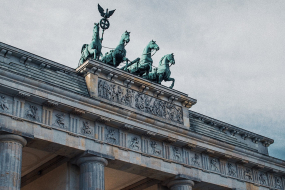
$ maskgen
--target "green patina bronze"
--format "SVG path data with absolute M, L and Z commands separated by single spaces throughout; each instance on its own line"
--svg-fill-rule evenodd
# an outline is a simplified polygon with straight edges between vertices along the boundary
M 130 32 L 125 31 L 122 35 L 119 44 L 115 49 L 108 52 L 102 57 L 101 61 L 111 66 L 118 67 L 121 63 L 125 61 L 126 65 L 120 69 L 130 73 L 136 75 L 143 77 L 143 78 L 159 84 L 163 81 L 172 81 L 170 88 L 173 88 L 176 79 L 170 77 L 171 73 L 170 70 L 170 66 L 175 64 L 174 56 L 173 54 L 169 54 L 162 57 L 157 68 L 152 69 L 153 62 L 152 57 L 159 49 L 159 47 L 154 40 L 150 41 L 146 47 L 145 47 L 141 58 L 138 58 L 131 62 L 129 60 L 126 56 L 125 46 L 129 43 L 130 39 Z M 92 59 L 99 60 L 100 56 L 103 54 L 101 53 L 104 31 L 110 27 L 110 22 L 109 24 L 108 18 L 114 14 L 115 10 L 109 11 L 106 8 L 106 12 L 98 3 L 98 9 L 100 13 L 103 18 L 99 22 L 94 24 L 93 32 L 93 36 L 92 40 L 90 44 L 83 44 L 81 51 L 81 57 L 79 62 L 79 66 L 83 64 L 87 59 Z M 99 37 L 99 32 L 101 26 L 102 30 L 102 38 Z
M 141 76 L 145 74 L 148 75 L 148 73 L 152 71 L 152 64 L 153 62 L 151 52 L 152 54 L 152 50 L 158 51 L 159 50 L 159 46 L 157 45 L 155 41 L 151 40 L 145 48 L 141 57 L 140 61 L 138 62 L 133 62 L 135 63 L 131 65 L 124 69 L 127 71 L 133 74 Z
M 102 44 L 101 44 L 103 39 L 99 37 L 99 32 L 100 28 L 98 23 L 94 23 L 93 33 L 92 42 L 91 40 L 90 44 L 85 44 L 82 46 L 81 53 L 81 57 L 79 62 L 79 66 L 85 62 L 88 58 L 92 58 L 98 60 L 100 60 L 99 59 L 101 55 Z
M 118 46 L 113 50 L 110 50 L 112 51 L 106 53 L 104 57 L 103 57 L 101 61 L 105 63 L 113 66 L 116 67 L 121 63 L 124 61 L 128 62 L 129 61 L 126 57 L 126 52 L 125 47 L 130 40 L 130 32 L 125 31 L 122 35 Z
M 159 83 L 160 85 L 163 80 L 166 81 L 172 81 L 170 88 L 173 88 L 175 80 L 174 78 L 170 78 L 171 73 L 170 68 L 170 66 L 175 64 L 175 61 L 173 53 L 172 54 L 168 54 L 162 57 L 159 63 L 159 64 L 158 68 L 154 68 L 151 72 L 142 76 L 144 78 L 153 82 Z
M 100 26 L 103 30 L 103 31 L 109 28 L 110 24 L 108 20 L 109 17 L 112 16 L 115 11 L 116 10 L 108 11 L 108 10 L 107 8 L 105 13 L 104 10 L 98 3 L 98 10 L 103 18 L 100 21 Z

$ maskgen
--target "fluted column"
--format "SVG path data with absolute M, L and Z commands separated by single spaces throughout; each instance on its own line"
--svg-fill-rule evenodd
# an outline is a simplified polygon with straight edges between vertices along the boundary
M 80 190 L 104 190 L 105 188 L 104 169 L 108 162 L 106 159 L 99 157 L 94 156 L 90 157 L 81 157 L 77 162 L 77 163 L 80 167 Z
M 23 137 L 16 135 L 12 135 L 8 134 L 6 135 L 0 135 L 0 189 L 3 190 L 20 190 L 21 182 L 21 176 L 22 156 L 22 150 L 23 146 L 25 146 L 27 142 Z
M 192 180 L 184 179 L 179 179 L 171 181 L 166 185 L 171 189 L 169 190 L 192 190 L 193 185 L 194 187 L 194 182 Z

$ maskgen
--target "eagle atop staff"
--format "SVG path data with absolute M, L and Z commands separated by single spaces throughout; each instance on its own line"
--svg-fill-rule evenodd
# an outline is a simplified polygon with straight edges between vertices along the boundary
M 111 16 L 112 16 L 116 9 L 111 11 L 108 11 L 108 7 L 106 10 L 106 13 L 105 13 L 103 8 L 98 4 L 98 9 L 102 17 L 105 17 L 103 18 L 107 19 Z

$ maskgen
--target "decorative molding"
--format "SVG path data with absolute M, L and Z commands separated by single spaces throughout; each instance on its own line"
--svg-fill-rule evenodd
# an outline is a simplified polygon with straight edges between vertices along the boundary
M 127 130 L 129 131 L 134 129 L 134 126 L 133 125 L 125 124 L 122 126 L 122 129 Z
M 49 100 L 47 100 L 47 101 L 43 103 L 45 105 L 49 107 L 55 107 L 59 105 L 59 103 L 55 101 Z
M 118 76 L 113 74 L 114 73 L 110 73 L 107 75 L 107 79 L 110 81 L 112 81 L 113 78 L 118 78 Z
M 143 93 L 147 90 L 149 90 L 149 87 L 145 86 L 146 85 L 141 85 L 139 88 L 140 92 Z
M 238 134 L 240 135 L 242 139 L 247 140 L 245 139 L 249 138 L 253 139 L 253 142 L 262 142 L 263 146 L 267 147 L 271 144 L 274 143 L 274 140 L 245 130 L 240 128 L 226 123 L 215 119 L 190 110 L 189 111 L 189 117 L 194 119 L 198 119 L 209 125 L 213 125 L 211 124 L 213 123 L 217 124 L 213 126 L 219 125 L 219 130 L 223 131 L 225 129 L 229 131 L 232 136 L 236 136 L 236 134 Z M 256 138 L 258 139 L 255 139 Z
M 80 116 L 86 113 L 85 111 L 77 108 L 74 108 L 71 112 L 72 114 Z
M 153 137 L 157 135 L 157 133 L 151 131 L 147 131 L 145 135 L 147 137 Z
M 106 123 L 112 121 L 110 119 L 106 117 L 100 116 L 97 120 L 97 121 L 102 123 Z
M 25 99 L 26 98 L 30 97 L 31 95 L 31 94 L 23 91 L 19 91 L 17 95 L 18 96 Z

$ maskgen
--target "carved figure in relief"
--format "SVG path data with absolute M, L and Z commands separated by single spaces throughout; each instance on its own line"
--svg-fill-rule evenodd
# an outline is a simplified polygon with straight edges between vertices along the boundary
M 152 98 L 151 98 L 147 96 L 146 95 L 145 102 L 145 108 L 147 113 L 153 113 L 153 107 L 151 105 Z
M 281 179 L 280 177 L 276 177 L 275 180 L 275 188 L 281 189 L 282 188 L 282 184 Z
M 211 168 L 211 170 L 216 171 L 218 172 L 219 170 L 218 166 L 218 162 L 217 159 L 213 158 L 213 160 L 212 158 L 210 162 Z
M 61 113 L 55 115 L 56 117 L 56 125 L 62 128 L 65 128 L 64 118 L 65 114 Z
M 92 130 L 90 126 L 89 127 L 89 122 L 87 121 L 83 121 L 83 126 L 82 130 L 84 134 L 86 134 L 90 135 L 92 132 Z
M 135 107 L 139 109 L 140 110 L 144 110 L 145 106 L 145 100 L 144 102 L 145 96 L 145 95 L 141 93 L 137 93 L 135 96 Z
M 101 80 L 99 80 L 98 85 L 98 96 L 103 98 L 103 81 Z
M 111 101 L 120 103 L 126 105 L 130 107 L 134 107 L 141 111 L 155 115 L 179 123 L 183 123 L 182 109 L 180 107 L 176 106 L 171 103 L 156 99 L 142 93 L 129 89 L 124 90 L 124 88 L 118 85 L 113 84 L 109 84 L 107 81 L 99 80 L 98 85 L 98 96 L 100 97 Z
M 7 111 L 9 109 L 7 101 L 5 96 L 0 96 L 0 107 L 5 111 Z
M 161 155 L 161 150 L 157 149 L 157 142 L 153 141 L 151 141 L 152 154 L 157 155 Z
M 175 147 L 173 147 L 173 152 L 174 156 L 173 156 L 175 160 L 180 160 L 181 154 L 179 151 L 179 148 Z
M 132 149 L 139 150 L 140 148 L 139 143 L 139 139 L 137 137 L 133 137 L 131 140 L 130 144 L 130 148 Z
M 134 96 L 134 94 L 133 90 L 129 89 L 127 89 L 126 92 L 125 97 L 124 95 L 122 99 L 122 103 L 124 103 L 126 105 L 131 106 L 132 105 L 132 101 Z
M 106 136 L 106 139 L 109 143 L 116 144 L 117 139 L 116 139 L 115 135 L 116 133 L 114 129 L 107 129 L 108 133 Z
M 118 86 L 117 91 L 117 95 L 116 93 L 117 97 L 117 102 L 121 103 L 122 100 L 122 96 L 123 92 L 120 86 Z
M 111 95 L 110 96 L 112 101 L 115 101 L 117 99 L 116 86 L 117 85 L 111 85 Z
M 200 158 L 198 154 L 196 153 L 195 153 L 193 158 L 192 159 L 193 164 L 197 166 L 200 166 L 199 158 Z
M 244 172 L 245 179 L 248 180 L 252 181 L 254 179 L 252 177 L 252 173 L 250 169 L 248 168 L 246 168 Z
M 29 108 L 26 112 L 26 117 L 34 120 L 39 120 L 39 117 L 37 115 L 38 108 L 36 106 L 30 105 L 29 104 Z
M 228 163 L 228 175 L 231 176 L 236 176 L 236 170 L 234 166 L 234 164 L 230 163 Z
M 264 173 L 260 173 L 259 178 L 260 182 L 262 185 L 266 185 L 267 183 L 267 178 L 265 174 Z

